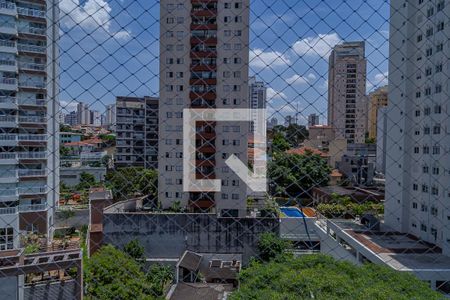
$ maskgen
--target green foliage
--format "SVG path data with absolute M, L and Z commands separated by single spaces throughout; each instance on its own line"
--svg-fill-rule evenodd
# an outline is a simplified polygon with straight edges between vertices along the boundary
M 322 203 L 317 206 L 317 210 L 323 215 L 327 218 L 353 218 L 356 216 L 360 216 L 364 214 L 369 212 L 381 215 L 384 213 L 384 205 L 381 203 L 377 203 L 369 201 L 362 203 L 356 203 L 352 201 L 350 197 L 346 196 L 340 196 L 336 194 L 332 194 L 330 203 Z
M 258 243 L 258 251 L 259 253 L 258 258 L 263 261 L 268 261 L 276 257 L 281 255 L 287 251 L 291 246 L 290 242 L 280 238 L 274 233 L 269 232 L 261 234 Z
M 67 147 L 61 145 L 60 148 L 60 155 L 61 157 L 65 157 L 69 155 L 70 149 Z
M 60 132 L 72 132 L 72 128 L 70 126 L 62 124 L 60 124 Z
M 39 252 L 40 248 L 40 247 L 38 243 L 31 243 L 33 244 L 28 244 L 24 249 L 24 254 L 27 255 Z
M 174 275 L 172 270 L 170 266 L 166 266 L 157 264 L 152 266 L 147 274 L 147 279 L 151 286 L 151 288 L 155 295 L 159 296 L 163 296 L 166 292 L 168 286 L 172 283 Z
M 76 188 L 78 190 L 85 190 L 95 186 L 97 183 L 94 175 L 90 174 L 91 173 L 82 172 L 80 175 L 80 181 Z
M 322 300 L 335 299 L 394 299 L 398 300 L 421 299 L 443 299 L 442 295 L 431 290 L 426 283 L 419 280 L 411 274 L 395 271 L 387 267 L 370 264 L 359 267 L 347 262 L 335 260 L 329 256 L 321 255 L 305 255 L 298 258 L 287 255 L 266 263 L 255 261 L 251 262 L 250 266 L 240 273 L 240 289 L 231 295 L 231 300 L 244 299 L 281 299 L 285 300 L 310 299 Z
M 308 138 L 309 134 L 309 133 L 305 126 L 296 124 L 290 124 L 286 129 L 286 138 L 289 142 L 292 147 L 298 147 L 304 140 Z
M 135 239 L 129 242 L 130 243 L 125 244 L 123 251 L 131 257 L 135 259 L 136 260 L 142 260 L 144 257 L 145 248 L 140 244 L 139 240 Z
M 97 299 L 155 299 L 156 294 L 152 287 L 153 283 L 149 282 L 147 276 L 141 270 L 141 266 L 132 258 L 123 252 L 110 245 L 105 245 L 100 250 L 87 260 L 85 268 L 85 279 L 87 290 L 87 296 Z
M 281 153 L 277 153 L 272 161 L 269 162 L 268 167 L 268 177 L 271 178 L 271 193 L 276 196 L 298 197 L 305 193 L 310 191 L 314 186 L 325 186 L 328 182 L 331 169 L 327 163 L 327 161 L 318 155 L 307 151 L 304 155 Z
M 177 213 L 181 212 L 183 211 L 183 207 L 181 206 L 181 202 L 177 200 L 173 202 L 170 208 L 170 211 Z
M 273 136 L 272 146 L 273 152 L 283 152 L 289 149 L 290 149 L 290 145 L 282 133 L 275 133 L 274 138 Z
M 75 212 L 73 210 L 65 209 L 64 210 L 60 210 L 59 215 L 60 213 L 60 217 L 64 220 L 66 220 L 74 216 L 75 216 Z
M 106 186 L 112 190 L 115 199 L 123 200 L 133 196 L 138 193 L 144 195 L 149 195 L 155 197 L 157 196 L 157 187 L 158 185 L 157 180 L 158 178 L 157 171 L 152 169 L 145 169 L 141 167 L 130 167 L 126 168 L 122 168 L 108 172 L 106 176 Z

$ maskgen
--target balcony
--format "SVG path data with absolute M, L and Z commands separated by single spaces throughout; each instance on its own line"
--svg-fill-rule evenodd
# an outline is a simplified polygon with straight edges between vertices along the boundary
M 17 135 L 13 134 L 0 134 L 0 146 L 16 146 L 17 144 Z
M 21 106 L 37 106 L 42 107 L 46 106 L 47 100 L 45 99 L 25 99 L 19 98 L 18 101 L 18 105 Z
M 15 3 L 7 1 L 1 1 L 0 4 L 0 14 L 6 15 L 15 16 L 17 15 L 17 11 Z
M 7 96 L 0 96 L 0 109 L 17 109 L 17 105 L 16 98 Z
M 193 85 L 216 85 L 217 83 L 217 79 L 215 78 L 191 78 L 190 80 L 190 84 Z
M 19 134 L 21 135 L 17 135 L 17 140 L 20 142 L 25 143 L 30 142 L 34 143 L 39 142 L 46 142 L 47 140 L 47 135 L 45 134 L 33 134 L 35 135 L 29 134 Z
M 17 29 L 20 34 L 28 34 L 40 36 L 46 36 L 46 30 L 45 28 L 29 27 L 21 27 Z
M 9 215 L 16 214 L 18 211 L 17 207 L 7 207 L 5 208 L 0 208 L 0 215 Z
M 40 187 L 21 187 L 17 189 L 18 191 L 19 196 L 23 196 L 41 194 L 46 194 L 47 192 L 47 188 L 46 186 L 42 186 Z
M 190 43 L 191 45 L 204 44 L 207 46 L 212 46 L 217 45 L 217 37 L 213 36 L 196 36 L 190 38 Z
M 22 212 L 27 212 L 40 211 L 44 211 L 47 209 L 47 205 L 45 204 L 31 204 L 29 205 L 20 205 L 19 207 L 19 211 Z
M 203 92 L 195 92 L 191 91 L 190 94 L 190 99 L 193 100 L 200 98 L 204 99 L 205 100 L 213 101 L 216 100 L 216 93 L 215 91 Z
M 204 72 L 202 71 L 209 72 L 216 72 L 217 70 L 217 65 L 215 64 L 195 64 L 197 65 L 192 65 L 190 66 L 190 70 L 194 72 Z
M 191 23 L 190 28 L 192 30 L 217 30 L 218 27 L 217 24 L 195 24 Z
M 4 72 L 8 72 L 17 73 L 18 70 L 17 65 L 15 60 L 1 60 L 0 58 L 0 71 Z
M 19 123 L 30 124 L 46 124 L 47 121 L 45 117 L 37 116 L 19 116 Z
M 46 54 L 46 53 L 47 50 L 45 46 L 30 45 L 24 44 L 18 44 L 17 49 L 21 52 L 26 52 L 35 53 Z
M 0 153 L 0 165 L 13 165 L 17 163 L 17 157 L 16 153 L 12 152 L 3 152 L 5 153 Z
M 9 128 L 15 128 L 18 126 L 17 117 L 18 116 L 8 115 L 4 116 L 0 115 L 0 127 Z
M 18 182 L 17 181 L 18 176 L 18 172 L 15 168 L 14 170 L 4 170 L 0 171 L 0 183 L 9 183 L 9 184 Z M 16 194 L 15 189 L 13 189 L 14 193 L 15 196 Z M 4 190 L 0 190 L 0 195 L 1 193 L 1 191 L 5 191 Z M 0 197 L 2 197 L 1 194 Z M 9 196 L 11 196 L 10 194 Z
M 30 80 L 26 81 L 23 81 L 19 82 L 19 88 L 28 89 L 37 89 L 41 90 L 46 88 L 46 83 L 44 82 L 38 82 Z
M 26 16 L 30 17 L 39 18 L 45 18 L 46 16 L 45 11 L 29 8 L 21 7 L 17 7 L 17 11 L 18 15 Z
M 46 175 L 46 170 L 34 169 L 20 169 L 19 168 L 18 173 L 19 178 L 28 177 L 45 177 Z
M 16 91 L 18 86 L 17 83 L 17 79 L 15 78 L 1 78 L 0 81 L 0 90 Z
M 41 64 L 31 63 L 20 62 L 19 65 L 19 70 L 22 71 L 30 71 L 41 72 L 45 72 L 46 70 L 46 66 L 45 64 Z
M 17 44 L 15 41 L 9 40 L 0 40 L 0 52 L 5 53 L 9 53 L 16 54 L 18 49 L 17 48 Z
M 18 197 L 18 195 L 15 189 L 1 189 L 0 192 L 0 199 L 5 199 L 9 197 L 10 198 L 14 198 L 14 199 Z
M 17 155 L 18 159 L 21 160 L 42 160 L 47 158 L 47 153 L 45 152 L 18 152 Z
M 217 52 L 216 50 L 204 51 L 195 50 L 191 50 L 190 55 L 191 59 L 204 58 L 217 58 Z

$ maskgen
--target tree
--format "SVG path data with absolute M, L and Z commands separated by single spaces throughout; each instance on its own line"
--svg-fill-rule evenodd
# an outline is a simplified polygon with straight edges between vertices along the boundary
M 286 129 L 286 138 L 292 147 L 298 147 L 304 140 L 308 138 L 309 134 L 309 133 L 306 127 L 302 125 L 294 124 L 290 124 Z
M 283 152 L 289 149 L 290 149 L 290 145 L 282 133 L 275 133 L 273 138 L 272 145 L 273 152 Z
M 106 185 L 112 190 L 115 199 L 123 200 L 124 199 L 135 196 L 135 194 L 148 195 L 154 198 L 157 198 L 157 188 L 158 184 L 157 180 L 158 178 L 157 171 L 152 169 L 145 169 L 141 167 L 127 167 L 109 171 L 106 175 Z
M 88 189 L 96 185 L 96 181 L 95 176 L 89 173 L 83 172 L 80 175 L 80 181 L 76 188 L 79 190 L 83 190 Z
M 327 161 L 318 155 L 308 151 L 304 155 L 281 153 L 276 153 L 273 160 L 268 165 L 268 174 L 270 179 L 271 191 L 272 194 L 277 196 L 298 197 L 305 193 L 309 193 L 313 187 L 326 185 L 328 182 L 331 169 L 327 163 Z
M 259 253 L 258 258 L 263 261 L 268 261 L 286 252 L 291 246 L 290 242 L 282 239 L 273 233 L 264 233 L 260 235 L 258 243 L 258 249 Z
M 152 266 L 147 274 L 147 279 L 151 286 L 152 291 L 158 296 L 163 296 L 166 292 L 166 288 L 172 283 L 174 275 L 172 270 L 170 266 L 166 266 L 158 264 L 152 265 Z
M 313 299 L 317 300 L 340 299 L 397 299 L 401 300 L 418 299 L 443 299 L 442 295 L 430 289 L 427 284 L 408 273 L 395 271 L 387 267 L 373 264 L 368 264 L 361 266 L 356 266 L 348 262 L 335 260 L 329 256 L 321 255 L 304 255 L 296 258 L 291 255 L 286 255 L 265 263 L 258 261 L 252 261 L 249 266 L 240 273 L 240 289 L 231 295 L 231 300 L 246 299 Z
M 85 279 L 87 290 L 87 294 L 94 299 L 154 299 L 158 296 L 151 286 L 145 273 L 141 271 L 141 266 L 132 258 L 123 252 L 110 245 L 106 245 L 87 260 L 85 268 Z
M 70 149 L 69 148 L 62 145 L 60 147 L 60 155 L 61 157 L 65 157 L 69 155 L 70 151 Z
M 136 238 L 125 245 L 123 251 L 131 257 L 135 259 L 136 260 L 140 260 L 144 259 L 144 254 L 145 250 L 144 248 Z

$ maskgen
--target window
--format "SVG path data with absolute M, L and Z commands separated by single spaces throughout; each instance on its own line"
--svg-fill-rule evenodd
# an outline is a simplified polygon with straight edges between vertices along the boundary
M 413 209 L 417 209 L 418 206 L 416 202 L 413 202 L 412 205 Z
M 418 184 L 413 184 L 413 190 L 416 191 L 418 190 Z
M 433 51 L 433 49 L 432 48 L 428 48 L 427 50 L 426 48 L 426 56 L 428 57 L 432 55 Z
M 435 8 L 431 7 L 427 9 L 427 17 L 431 17 L 434 13 L 434 9 Z
M 444 30 L 445 25 L 443 21 L 442 21 L 438 23 L 437 26 L 437 31 L 441 31 Z
M 435 93 L 441 93 L 442 91 L 442 85 L 441 84 L 437 84 L 435 87 Z
M 433 167 L 432 170 L 432 174 L 435 175 L 439 175 L 440 171 L 440 168 L 438 167 Z
M 427 230 L 427 226 L 423 224 L 421 224 L 421 231 L 422 231 L 426 232 Z
M 234 36 L 242 36 L 242 31 L 240 30 L 235 30 L 234 32 Z
M 421 34 L 417 36 L 417 42 L 418 42 L 422 41 L 423 37 Z
M 437 114 L 441 114 L 442 108 L 441 110 L 441 105 L 436 105 L 434 108 L 434 113 Z
M 224 8 L 227 9 L 231 9 L 231 3 L 227 2 L 225 3 L 224 4 Z
M 445 6 L 445 1 L 443 0 L 437 3 L 437 10 L 438 12 L 443 10 Z
M 174 18 L 167 18 L 166 21 L 167 24 L 173 24 L 174 22 Z
M 433 134 L 437 135 L 441 133 L 441 127 L 438 123 L 438 125 L 435 125 L 433 128 Z
M 177 24 L 183 24 L 184 22 L 184 17 L 177 17 Z
M 239 200 L 239 194 L 234 194 L 233 192 L 232 197 L 232 199 L 235 200 Z
M 435 72 L 438 73 L 442 72 L 443 68 L 443 66 L 441 62 L 440 64 L 436 65 Z
M 224 33 L 225 38 L 226 37 L 230 37 L 231 35 L 231 30 L 225 30 Z
M 235 2 L 235 9 L 239 9 L 242 8 L 242 3 L 241 2 L 237 2 L 236 4 Z
M 12 227 L 7 227 L 9 228 L 0 228 L 0 250 L 4 250 L 13 249 L 13 244 L 14 240 L 13 229 Z
M 433 146 L 432 154 L 437 155 L 441 154 L 440 153 L 440 146 Z
M 443 51 L 443 43 L 441 43 L 437 45 L 436 48 L 436 52 L 440 52 Z
M 425 107 L 424 110 L 424 115 L 426 116 L 430 115 L 431 111 L 431 108 L 429 107 Z
M 173 31 L 167 31 L 166 33 L 166 37 L 168 37 L 169 38 L 174 36 L 174 35 Z
M 432 27 L 430 29 L 429 27 L 426 31 L 426 36 L 429 37 L 433 35 L 434 33 L 434 31 Z

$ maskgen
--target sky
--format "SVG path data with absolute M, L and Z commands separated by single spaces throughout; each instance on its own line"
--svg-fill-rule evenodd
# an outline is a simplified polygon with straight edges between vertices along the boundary
M 302 124 L 310 113 L 320 114 L 321 123 L 326 122 L 328 57 L 333 46 L 344 41 L 366 41 L 368 92 L 379 86 L 387 84 L 388 56 L 389 4 L 387 0 L 251 0 L 250 9 L 250 75 L 255 75 L 268 86 L 268 116 L 277 118 L 281 123 L 284 116 L 296 114 Z M 103 112 L 107 104 L 114 103 L 116 96 L 158 96 L 159 84 L 159 0 L 60 0 L 61 19 L 60 34 L 60 101 L 65 113 L 74 109 L 78 100 L 87 103 L 94 109 Z

